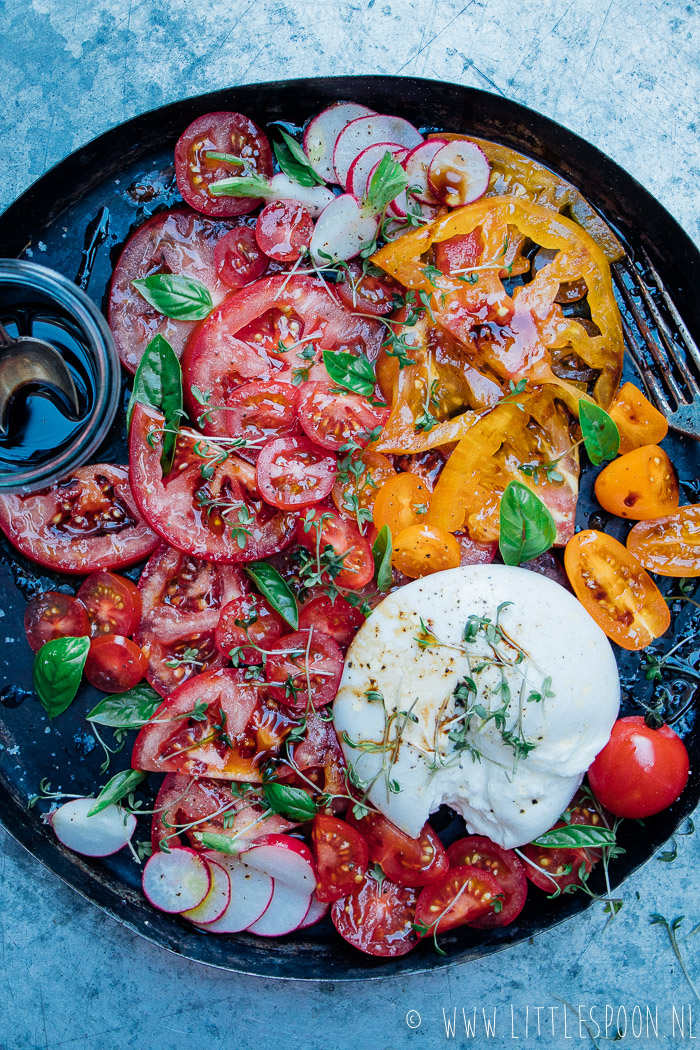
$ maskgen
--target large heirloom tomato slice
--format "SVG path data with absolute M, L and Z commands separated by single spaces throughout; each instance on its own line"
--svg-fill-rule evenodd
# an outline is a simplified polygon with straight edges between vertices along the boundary
M 162 543 L 149 560 L 139 581 L 142 609 L 141 621 L 134 635 L 148 662 L 147 679 L 161 695 L 166 695 L 188 679 L 205 670 L 221 668 L 228 658 L 220 653 L 215 643 L 215 634 L 222 610 L 231 602 L 244 596 L 247 585 L 239 570 L 231 566 L 214 564 L 191 557 Z
M 136 405 L 133 412 L 130 435 L 130 459 L 132 466 L 132 487 L 137 504 L 152 528 L 171 545 L 195 557 L 228 564 L 244 563 L 276 553 L 291 543 L 296 525 L 296 514 L 271 508 L 260 498 L 255 479 L 255 468 L 234 454 L 228 454 L 211 439 L 207 439 L 194 430 L 184 429 L 180 431 L 172 470 L 164 478 L 160 462 L 164 421 L 162 414 L 150 407 Z
M 644 568 L 626 548 L 611 536 L 594 530 L 584 530 L 570 539 L 565 552 L 565 566 L 572 588 L 584 607 L 607 635 L 624 649 L 637 650 L 646 647 L 654 639 L 663 635 L 670 625 L 670 614 L 668 606 L 660 592 Z
M 109 322 L 122 363 L 130 371 L 134 373 L 146 347 L 157 333 L 168 339 L 178 358 L 197 322 L 168 318 L 153 307 L 132 285 L 133 280 L 157 274 L 176 274 L 198 280 L 210 290 L 214 304 L 218 304 L 230 290 L 218 276 L 215 258 L 216 244 L 231 231 L 231 223 L 204 217 L 185 207 L 153 216 L 137 229 L 125 245 L 114 269 L 110 288 L 109 309 Z
M 139 562 L 150 554 L 158 544 L 158 538 L 142 518 L 130 487 L 128 467 L 109 464 L 97 464 L 76 469 L 71 475 L 45 489 L 28 495 L 0 495 L 0 527 L 12 544 L 28 558 L 55 571 L 84 574 L 100 569 L 116 569 Z
M 650 521 L 639 522 L 631 530 L 627 538 L 627 549 L 648 571 L 664 576 L 681 577 L 700 577 L 700 505 L 683 506 L 676 513 Z
M 150 721 L 140 731 L 135 742 L 132 757 L 132 768 L 156 772 L 178 772 L 196 776 L 212 776 L 219 779 L 257 783 L 262 781 L 261 765 L 277 752 L 283 740 L 296 723 L 273 702 L 265 702 L 256 683 L 247 683 L 239 670 L 222 669 L 202 673 L 179 686 L 158 708 Z

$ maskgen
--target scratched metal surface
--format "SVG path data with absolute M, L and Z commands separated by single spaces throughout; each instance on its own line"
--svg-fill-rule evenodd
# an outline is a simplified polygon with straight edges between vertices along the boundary
M 294 73 L 389 72 L 434 76 L 499 90 L 563 121 L 611 153 L 655 192 L 698 240 L 697 139 L 692 107 L 700 79 L 697 66 L 698 11 L 677 3 L 505 3 L 340 3 L 331 10 L 316 3 L 209 3 L 206 17 L 181 3 L 163 4 L 65 3 L 38 1 L 3 6 L 0 100 L 3 140 L 15 148 L 4 158 L 0 186 L 4 204 L 62 154 L 115 122 L 165 100 L 230 83 L 289 75 L 291 54 Z M 658 930 L 647 927 L 647 914 L 657 908 L 670 916 L 687 909 L 687 929 L 694 923 L 692 894 L 696 841 L 686 838 L 673 866 L 653 861 L 625 888 L 626 905 L 615 925 L 601 934 L 604 919 L 598 908 L 537 941 L 448 974 L 359 987 L 298 989 L 208 971 L 161 953 L 93 911 L 9 843 L 2 842 L 0 901 L 0 1047 L 156 1046 L 277 1046 L 294 1039 L 312 1047 L 441 1045 L 445 1037 L 440 1011 L 476 1005 L 499 1009 L 499 1032 L 489 1045 L 512 1045 L 506 1016 L 513 1003 L 519 1032 L 526 1004 L 564 1007 L 554 997 L 573 1003 L 631 1003 L 645 997 L 666 1009 L 689 998 Z M 555 1037 L 532 1038 L 526 1045 L 567 1046 L 560 1019 Z M 403 1019 L 410 1008 L 423 1014 L 422 1026 L 411 1032 Z M 163 1001 L 175 1004 L 163 1027 Z M 684 946 L 692 964 L 694 939 Z

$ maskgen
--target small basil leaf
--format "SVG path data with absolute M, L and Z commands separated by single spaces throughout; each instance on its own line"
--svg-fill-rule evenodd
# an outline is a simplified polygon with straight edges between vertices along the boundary
M 507 485 L 502 497 L 500 507 L 500 525 L 499 546 L 504 564 L 516 566 L 524 562 L 529 561 L 550 548 L 556 539 L 556 526 L 550 511 L 531 489 L 517 481 L 511 481 Z
M 308 794 L 301 788 L 284 785 L 276 782 L 268 782 L 263 787 L 263 791 L 267 804 L 273 812 L 292 821 L 306 822 L 313 819 L 317 812 L 317 806 Z
M 146 777 L 147 773 L 133 769 L 128 769 L 114 775 L 100 792 L 94 804 L 87 813 L 88 817 L 95 815 L 109 806 L 118 802 L 136 788 Z
M 241 844 L 231 836 L 227 836 L 219 833 L 203 832 L 195 832 L 196 839 L 206 848 L 227 854 L 232 854 L 236 855 L 240 852 Z
M 281 171 L 298 184 L 305 187 L 311 187 L 324 184 L 324 180 L 318 176 L 310 164 L 302 148 L 296 140 L 282 129 L 278 128 L 279 133 L 284 141 L 273 141 L 273 148 Z
M 612 418 L 599 405 L 582 399 L 579 403 L 579 419 L 585 447 L 592 464 L 599 465 L 602 461 L 614 459 L 620 448 L 620 436 L 617 426 Z
M 209 193 L 216 196 L 263 197 L 269 196 L 271 191 L 270 181 L 258 175 L 251 174 L 247 176 L 236 176 L 211 183 L 208 187 Z
M 350 353 L 342 352 L 323 351 L 323 361 L 331 380 L 338 385 L 366 397 L 372 397 L 376 381 L 374 370 L 368 359 L 363 356 L 356 356 Z
M 389 526 L 385 524 L 379 532 L 372 546 L 375 569 L 375 575 L 378 588 L 383 591 L 388 590 L 392 582 L 392 557 L 393 549 L 392 536 Z
M 613 831 L 604 827 L 589 825 L 570 824 L 546 832 L 533 841 L 534 845 L 547 848 L 594 848 L 615 845 L 615 836 Z
M 363 201 L 363 210 L 376 215 L 382 215 L 389 204 L 408 187 L 408 176 L 401 164 L 392 157 L 391 152 L 387 150 L 378 165 L 371 178 L 366 196 Z
M 143 684 L 136 686 L 127 692 L 105 696 L 86 717 L 88 721 L 115 728 L 130 729 L 140 728 L 148 722 L 163 701 L 162 697 L 148 685 Z
M 75 697 L 81 682 L 83 670 L 90 645 L 90 639 L 86 637 L 69 637 L 54 639 L 44 644 L 35 655 L 33 667 L 33 680 L 34 688 L 42 705 L 52 719 L 67 709 Z
M 295 631 L 298 629 L 299 617 L 297 602 L 293 593 L 278 571 L 265 561 L 251 562 L 245 566 L 245 570 L 263 596 L 269 603 Z
M 167 317 L 180 320 L 201 320 L 207 317 L 214 305 L 209 289 L 198 280 L 176 274 L 153 274 L 147 277 L 132 280 L 132 284 L 149 304 Z
M 164 429 L 161 461 L 164 473 L 168 473 L 172 464 L 183 406 L 182 373 L 180 363 L 169 342 L 159 333 L 149 343 L 140 361 L 135 375 L 131 397 L 127 411 L 127 429 L 129 428 L 134 405 L 138 403 L 149 405 L 158 409 L 164 416 Z

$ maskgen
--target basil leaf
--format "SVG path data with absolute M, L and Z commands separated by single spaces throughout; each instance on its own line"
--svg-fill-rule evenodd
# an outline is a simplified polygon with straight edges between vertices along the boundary
M 615 844 L 615 836 L 612 830 L 601 826 L 572 824 L 548 831 L 533 841 L 534 845 L 547 848 L 578 848 L 601 847 Z
M 44 644 L 35 655 L 33 667 L 33 684 L 39 700 L 51 719 L 55 718 L 69 707 L 77 692 L 81 682 L 83 670 L 90 644 L 90 637 L 73 637 L 69 636 L 50 641 Z
M 203 832 L 199 833 L 195 831 L 195 836 L 203 847 L 223 853 L 236 855 L 240 852 L 241 844 L 231 836 L 227 836 L 219 833 Z
M 372 546 L 375 569 L 375 575 L 378 588 L 383 591 L 388 590 L 392 582 L 392 557 L 393 549 L 392 536 L 389 526 L 385 524 L 379 532 Z
M 551 547 L 556 537 L 556 525 L 549 510 L 534 492 L 521 482 L 511 481 L 507 485 L 502 497 L 500 507 L 500 525 L 499 546 L 504 564 L 517 566 L 534 558 Z
M 599 465 L 602 461 L 614 459 L 620 448 L 620 436 L 617 426 L 612 418 L 597 404 L 583 400 L 582 399 L 579 403 L 579 419 L 585 447 L 592 464 Z
M 298 184 L 305 187 L 311 187 L 324 184 L 324 180 L 318 176 L 310 164 L 302 148 L 296 140 L 282 129 L 277 128 L 284 141 L 273 141 L 273 148 L 281 171 Z
M 372 397 L 376 381 L 374 370 L 368 359 L 363 356 L 358 356 L 345 352 L 322 351 L 324 364 L 332 381 L 340 386 L 366 397 Z
M 236 176 L 211 183 L 208 187 L 209 192 L 215 196 L 264 197 L 270 196 L 271 190 L 270 181 L 258 175 L 252 174 L 247 176 Z
M 198 280 L 176 274 L 153 274 L 147 277 L 132 280 L 131 283 L 148 303 L 167 317 L 180 320 L 201 320 L 207 317 L 214 305 L 209 289 Z
M 88 812 L 87 817 L 95 815 L 111 805 L 115 804 L 130 793 L 146 778 L 147 774 L 139 770 L 129 769 L 120 772 L 113 776 L 100 792 L 94 804 Z
M 363 209 L 369 213 L 379 215 L 383 214 L 390 202 L 408 187 L 408 176 L 401 164 L 393 158 L 391 152 L 387 150 L 378 165 L 370 181 L 366 196 L 363 200 Z
M 158 333 L 148 344 L 136 371 L 131 397 L 127 411 L 127 431 L 129 427 L 134 406 L 137 403 L 153 406 L 163 413 L 165 419 L 161 460 L 164 473 L 168 472 L 172 464 L 183 406 L 182 373 L 180 363 L 169 342 Z
M 162 697 L 148 685 L 141 684 L 124 693 L 105 696 L 86 717 L 88 721 L 115 728 L 130 729 L 140 728 L 148 722 L 163 701 Z
M 265 561 L 257 561 L 244 566 L 246 572 L 269 603 L 295 631 L 298 629 L 299 617 L 297 602 L 293 593 L 278 571 Z
M 275 782 L 270 782 L 263 785 L 263 792 L 268 805 L 273 812 L 292 821 L 306 822 L 313 819 L 317 812 L 317 806 L 307 793 L 301 788 L 288 786 Z

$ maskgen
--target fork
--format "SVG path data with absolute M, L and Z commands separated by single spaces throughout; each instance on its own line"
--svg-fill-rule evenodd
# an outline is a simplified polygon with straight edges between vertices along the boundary
M 700 351 L 647 253 L 642 249 L 641 254 L 650 278 L 648 284 L 628 256 L 612 264 L 613 280 L 633 325 L 621 309 L 622 326 L 628 352 L 636 365 L 651 397 L 672 428 L 689 437 L 700 440 Z

